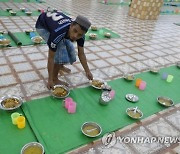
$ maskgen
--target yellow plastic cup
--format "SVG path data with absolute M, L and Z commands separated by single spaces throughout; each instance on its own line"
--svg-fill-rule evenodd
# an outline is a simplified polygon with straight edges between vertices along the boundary
M 139 87 L 139 86 L 142 81 L 142 79 L 138 78 L 136 80 L 135 86 L 138 87 Z
M 15 112 L 11 114 L 12 123 L 15 125 L 17 125 L 17 118 L 21 115 L 17 112 Z
M 17 119 L 17 126 L 20 130 L 21 129 L 25 127 L 25 117 L 23 116 L 19 116 Z
M 172 82 L 173 78 L 173 75 L 168 75 L 166 82 L 167 81 L 168 82 Z

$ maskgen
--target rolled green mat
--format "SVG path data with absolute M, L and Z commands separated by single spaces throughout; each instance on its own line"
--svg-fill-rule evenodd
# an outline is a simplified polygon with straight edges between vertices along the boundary
M 9 31 L 8 30 L 8 34 L 13 40 L 17 45 L 22 45 L 22 41 L 21 43 L 18 38 L 12 33 Z

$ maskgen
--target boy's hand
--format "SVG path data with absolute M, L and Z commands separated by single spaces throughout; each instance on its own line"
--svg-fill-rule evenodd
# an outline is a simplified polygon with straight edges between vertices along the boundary
M 89 70 L 88 72 L 87 70 L 86 75 L 89 80 L 93 80 L 93 76 L 91 72 Z

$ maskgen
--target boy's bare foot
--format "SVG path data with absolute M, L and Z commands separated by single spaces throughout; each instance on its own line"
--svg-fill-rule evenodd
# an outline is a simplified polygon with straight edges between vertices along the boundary
M 62 81 L 58 79 L 56 80 L 54 80 L 54 84 L 57 85 L 63 85 L 68 86 L 70 85 L 66 82 Z

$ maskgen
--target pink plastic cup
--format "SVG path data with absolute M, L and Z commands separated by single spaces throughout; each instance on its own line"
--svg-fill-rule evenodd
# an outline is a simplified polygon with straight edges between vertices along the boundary
M 113 90 L 111 90 L 109 94 L 112 100 L 115 96 L 115 91 Z
M 76 111 L 76 103 L 74 102 L 70 102 L 68 108 L 68 113 L 75 113 Z
M 146 82 L 145 81 L 141 81 L 141 82 L 139 86 L 140 91 L 141 90 L 145 90 L 146 86 Z
M 68 98 L 65 98 L 64 102 L 64 106 L 67 110 L 68 108 L 70 103 L 74 101 L 73 100 L 71 97 L 66 97 Z

